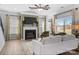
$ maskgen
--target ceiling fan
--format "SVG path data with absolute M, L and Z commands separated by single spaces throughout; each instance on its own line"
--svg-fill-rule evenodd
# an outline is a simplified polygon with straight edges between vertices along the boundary
M 49 5 L 37 4 L 39 5 L 35 4 L 34 3 L 34 7 L 28 7 L 31 9 L 39 9 L 48 10 L 50 8 Z

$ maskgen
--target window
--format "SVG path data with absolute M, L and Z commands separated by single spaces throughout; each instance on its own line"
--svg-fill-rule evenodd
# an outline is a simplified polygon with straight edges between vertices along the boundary
M 18 17 L 14 16 L 10 16 L 10 21 L 9 19 L 10 26 L 10 30 L 9 34 L 18 34 L 19 32 L 19 22 Z
M 65 16 L 67 17 L 60 18 L 55 20 L 55 33 L 64 32 L 68 34 L 71 34 L 72 32 L 72 16 Z

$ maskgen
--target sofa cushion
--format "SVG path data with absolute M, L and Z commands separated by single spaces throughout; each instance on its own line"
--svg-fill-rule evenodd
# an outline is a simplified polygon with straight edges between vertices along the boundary
M 48 42 L 45 43 L 51 43 L 49 44 L 54 43 L 61 42 L 61 36 L 55 36 L 51 37 L 48 41 Z
M 41 42 L 44 44 L 50 44 L 55 43 L 62 42 L 62 38 L 63 40 L 63 41 L 75 39 L 75 36 L 73 35 L 68 35 L 60 36 L 62 35 L 59 35 L 55 36 L 51 36 L 42 38 L 40 41 Z
M 75 38 L 75 36 L 73 35 L 67 35 L 63 36 L 63 41 L 70 40 L 76 39 Z
M 61 42 L 61 36 L 53 36 L 51 37 L 47 37 L 42 39 L 41 42 L 44 44 L 50 44 L 54 43 Z

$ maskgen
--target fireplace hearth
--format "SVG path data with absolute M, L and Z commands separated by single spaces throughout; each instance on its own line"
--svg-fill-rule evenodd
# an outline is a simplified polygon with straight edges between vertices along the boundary
M 36 30 L 25 30 L 25 40 L 30 39 L 36 39 Z

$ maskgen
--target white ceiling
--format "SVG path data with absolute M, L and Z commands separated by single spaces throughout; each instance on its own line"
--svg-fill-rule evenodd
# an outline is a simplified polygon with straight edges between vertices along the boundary
M 30 6 L 33 6 L 33 4 L 0 4 L 0 10 L 3 10 L 13 12 L 21 12 L 21 13 L 25 12 L 23 13 L 31 11 L 32 12 L 36 13 L 40 15 L 51 15 L 63 12 L 74 8 L 78 7 L 79 5 L 75 4 L 52 4 L 48 5 L 50 6 L 50 9 L 46 11 L 47 10 L 42 11 L 34 10 L 29 9 Z M 63 6 L 65 8 L 60 8 Z

